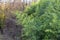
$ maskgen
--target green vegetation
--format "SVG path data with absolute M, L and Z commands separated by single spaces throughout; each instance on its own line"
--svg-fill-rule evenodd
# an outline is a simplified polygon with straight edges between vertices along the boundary
M 4 25 L 5 15 L 3 10 L 0 10 L 0 27 L 2 27 L 3 28 L 5 24 Z
M 5 7 L 3 8 L 4 7 L 0 8 L 1 9 L 0 12 L 0 27 L 2 27 L 3 28 L 5 24 L 4 22 L 5 22 L 5 13 L 7 15 L 7 13 L 10 13 L 8 15 L 9 17 L 8 18 L 10 18 L 15 19 L 12 21 L 16 21 L 15 17 L 15 13 L 16 13 L 17 23 L 16 25 L 22 25 L 23 26 L 22 33 L 22 40 L 60 40 L 60 0 L 41 0 L 35 4 L 33 2 L 33 6 L 32 4 L 31 6 L 26 8 L 25 10 L 21 12 L 17 10 L 17 9 L 13 11 L 8 8 L 6 10 Z M 6 19 L 7 17 L 6 15 Z M 7 23 L 7 25 L 8 25 L 8 24 Z M 9 26 L 10 26 L 10 25 L 9 24 Z M 14 27 L 15 27 L 15 26 L 14 25 Z M 14 35 L 14 37 L 15 37 L 15 36 Z M 19 35 L 19 37 L 20 37 L 20 36 Z
M 40 0 L 37 4 L 33 5 L 25 10 L 25 11 L 21 13 L 17 11 L 16 10 L 17 17 L 18 22 L 17 20 L 18 25 L 19 24 L 22 24 L 23 25 L 22 36 L 22 40 L 60 40 L 60 0 Z M 18 14 L 19 13 L 21 14 Z

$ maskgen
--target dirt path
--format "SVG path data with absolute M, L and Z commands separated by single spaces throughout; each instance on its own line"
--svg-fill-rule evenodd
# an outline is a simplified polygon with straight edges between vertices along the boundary
M 0 33 L 0 40 L 14 40 L 6 35 Z
M 14 39 L 15 40 L 21 40 L 21 36 L 22 32 L 21 34 L 22 30 L 22 26 L 21 25 L 17 25 L 16 23 L 16 19 L 12 18 L 6 18 L 5 23 L 6 26 L 5 26 L 3 30 L 5 35 L 6 35 Z M 9 39 L 9 38 L 8 37 L 8 39 Z M 10 40 L 11 40 L 11 39 L 10 38 Z

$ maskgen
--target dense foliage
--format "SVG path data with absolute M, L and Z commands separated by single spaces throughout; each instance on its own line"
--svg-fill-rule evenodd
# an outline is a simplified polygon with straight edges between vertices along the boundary
M 23 30 L 22 34 L 23 32 L 22 36 L 23 38 L 21 39 L 26 40 L 60 40 L 60 0 L 40 0 L 37 4 L 30 6 L 32 7 L 26 8 L 28 9 L 23 12 L 24 13 L 17 14 L 17 19 L 18 19 L 17 23 L 21 24 L 22 22 L 23 27 L 24 25 L 22 32 Z M 20 13 L 18 11 L 15 13 Z
M 4 20 L 5 22 L 5 17 L 4 10 L 1 9 L 0 12 L 0 27 L 2 27 L 3 28 L 5 24 Z

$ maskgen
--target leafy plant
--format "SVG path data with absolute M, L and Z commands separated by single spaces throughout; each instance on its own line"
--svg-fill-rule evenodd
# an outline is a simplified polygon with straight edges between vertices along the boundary
M 0 27 L 2 27 L 3 28 L 5 24 L 5 14 L 0 12 Z
M 1 5 L 0 12 L 0 27 L 3 28 L 4 28 L 5 22 L 5 9 L 4 5 Z
M 59 19 L 60 15 L 60 0 L 41 0 L 37 3 L 39 4 L 32 5 L 30 8 L 26 8 L 28 9 L 24 11 L 24 12 L 17 15 L 17 21 L 18 19 L 17 23 L 22 24 L 24 26 L 22 32 L 23 30 L 22 34 L 22 36 L 23 38 L 21 39 L 26 40 L 60 40 L 59 36 L 60 38 L 59 34 L 60 36 L 60 17 Z

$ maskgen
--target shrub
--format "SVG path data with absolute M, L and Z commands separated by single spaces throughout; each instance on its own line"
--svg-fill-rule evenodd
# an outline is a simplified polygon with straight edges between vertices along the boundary
M 4 13 L 0 13 L 0 27 L 3 28 L 5 24 L 5 17 Z
M 3 28 L 4 28 L 5 24 L 5 8 L 3 4 L 2 3 L 0 10 L 0 27 Z
M 60 40 L 59 36 L 60 38 L 59 34 L 60 36 L 60 17 L 59 19 L 60 15 L 60 0 L 41 0 L 37 3 L 39 4 L 32 5 L 31 7 L 27 8 L 27 10 L 26 10 L 22 13 L 18 14 L 17 17 L 18 21 L 16 21 L 20 23 L 18 24 L 22 23 L 23 27 L 24 25 L 22 34 L 23 40 Z

